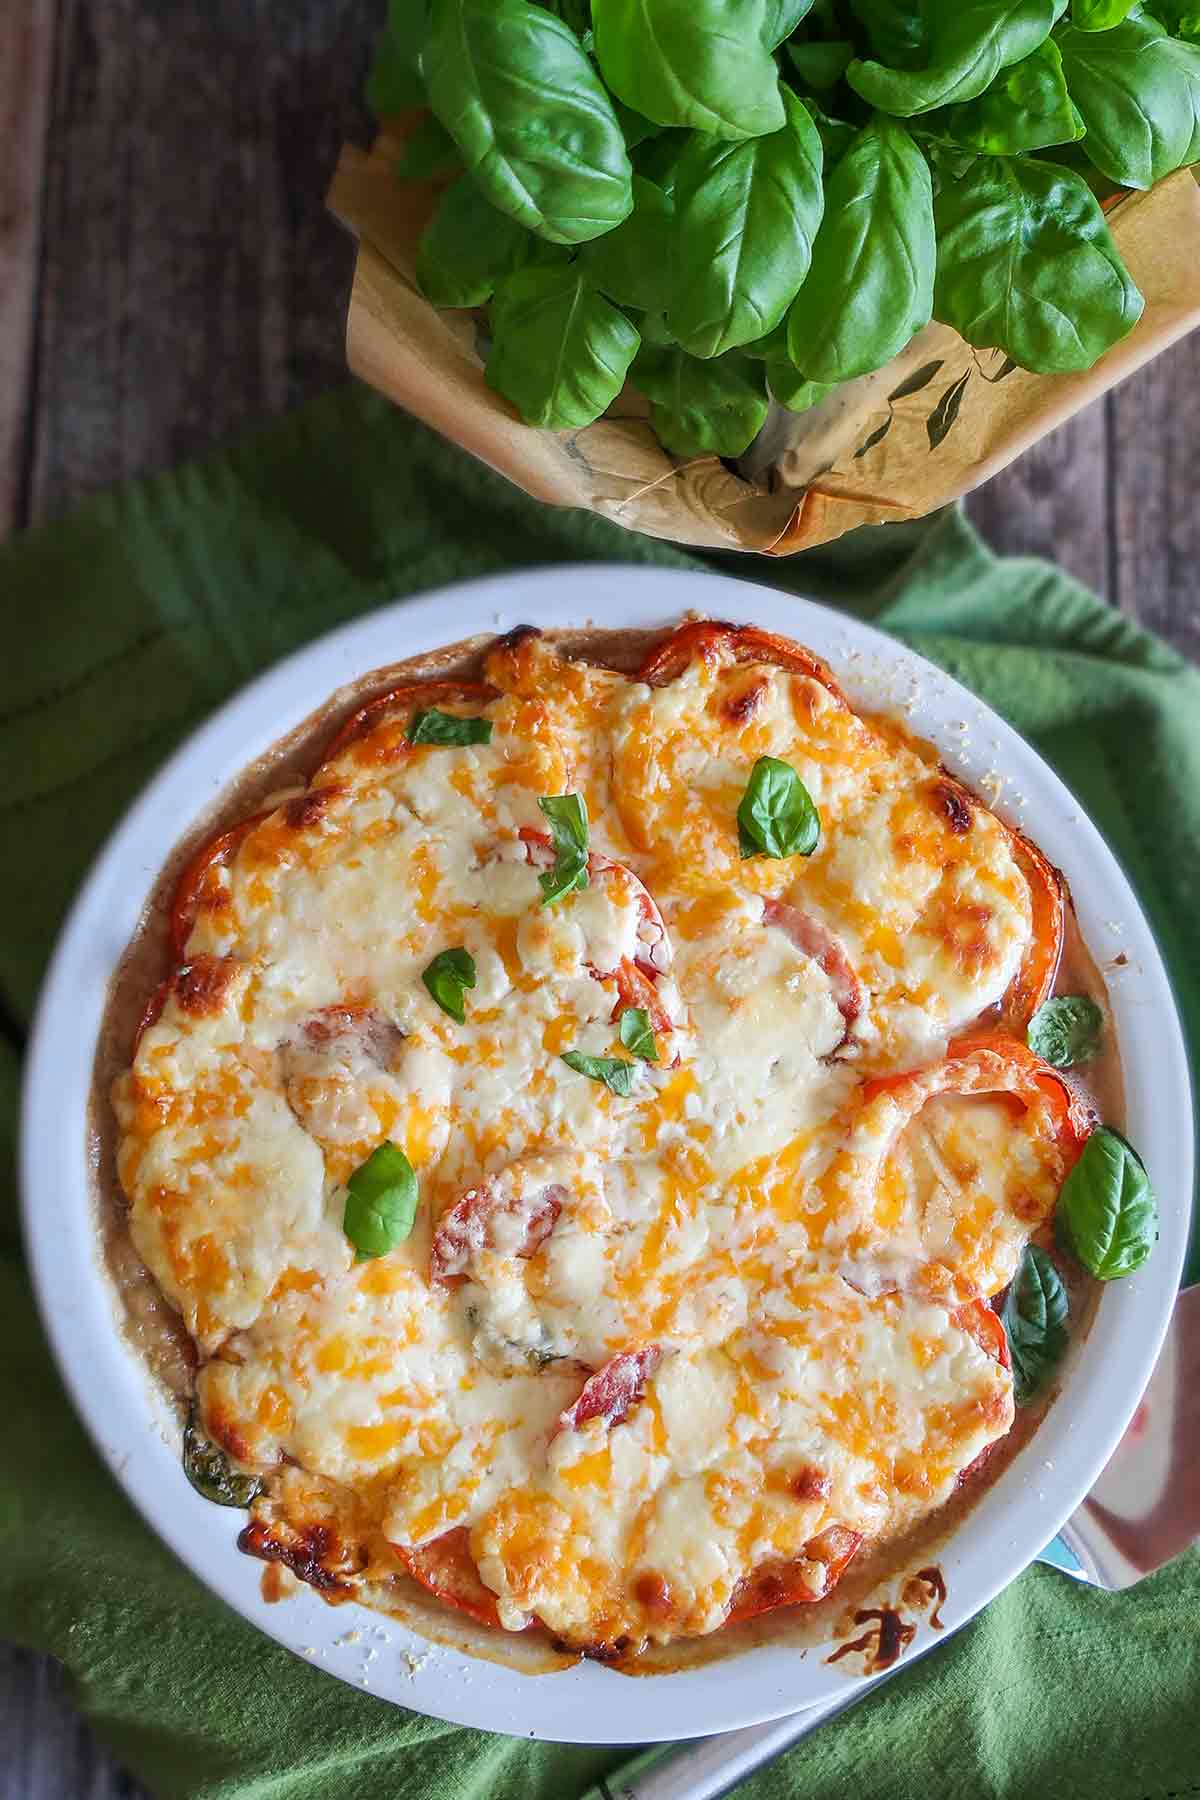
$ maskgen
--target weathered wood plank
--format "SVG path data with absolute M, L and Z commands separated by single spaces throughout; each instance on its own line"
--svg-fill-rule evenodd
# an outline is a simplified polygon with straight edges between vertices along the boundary
M 1108 490 L 1105 400 L 1100 400 L 1049 436 L 969 498 L 968 513 L 993 548 L 1001 553 L 1033 554 L 1049 558 L 1098 592 L 1109 593 L 1111 578 L 1105 520 Z M 1143 370 L 1127 384 L 1133 387 L 1146 378 Z
M 1200 335 L 1199 331 L 1172 348 L 1110 396 L 1109 469 L 1114 600 L 1192 657 L 1200 657 L 1200 510 L 1196 469 L 1200 455 Z
M 0 538 L 23 521 L 29 446 L 30 405 L 34 376 L 33 347 L 39 246 L 41 238 L 41 199 L 57 0 L 16 0 L 15 7 L 0 9 Z
M 150 1796 L 99 1747 L 73 1705 L 64 1676 L 53 1660 L 0 1644 L 0 1800 L 151 1800 Z

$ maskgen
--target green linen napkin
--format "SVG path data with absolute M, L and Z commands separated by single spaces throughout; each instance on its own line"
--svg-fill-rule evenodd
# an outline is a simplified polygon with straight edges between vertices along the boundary
M 582 514 L 547 511 L 363 390 L 338 390 L 229 454 L 103 498 L 0 552 L 8 647 L 0 672 L 0 800 L 5 881 L 0 897 L 0 1010 L 5 1149 L 11 1158 L 19 1049 L 47 954 L 72 891 L 120 812 L 179 737 L 256 671 L 317 634 L 397 595 L 512 566 L 597 558 L 695 568 L 696 559 Z M 266 1641 L 210 1595 L 153 1539 L 97 1461 L 59 1386 L 34 1313 L 19 1251 L 14 1180 L 0 1189 L 0 1633 L 63 1659 L 82 1707 L 121 1757 L 165 1800 L 571 1800 L 623 1758 L 620 1751 L 540 1745 L 441 1725 L 342 1685 Z M 865 533 L 794 561 L 708 559 L 733 573 L 854 608 L 945 666 L 1023 730 L 1072 786 L 1129 871 L 1168 956 L 1192 1043 L 1200 1043 L 1200 962 L 1195 924 L 1200 874 L 1200 676 L 1160 643 L 1043 563 L 995 560 L 958 513 L 922 526 Z M 1200 1793 L 1200 1667 L 1194 1645 L 1200 1601 L 1200 1552 L 1194 1551 L 1123 1596 L 1096 1594 L 1040 1567 L 1028 1571 L 973 1625 L 874 1699 L 747 1784 L 748 1800 L 897 1796 L 1163 1800 Z M 532 1697 L 553 1729 L 553 1677 Z

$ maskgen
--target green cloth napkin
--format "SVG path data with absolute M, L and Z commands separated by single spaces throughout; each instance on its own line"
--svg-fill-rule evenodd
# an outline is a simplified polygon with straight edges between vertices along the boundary
M 19 1050 L 46 957 L 71 893 L 116 818 L 169 749 L 225 696 L 286 651 L 394 596 L 513 566 L 592 558 L 691 568 L 698 560 L 585 515 L 545 510 L 363 390 L 338 391 L 228 454 L 103 498 L 0 552 L 7 648 L 0 670 L 0 796 L 4 881 L 0 896 L 0 1001 L 5 1147 L 11 1154 Z M 0 1201 L 0 1633 L 63 1659 L 85 1712 L 121 1757 L 164 1800 L 570 1800 L 623 1759 L 620 1751 L 535 1744 L 451 1727 L 394 1708 L 277 1649 L 206 1592 L 152 1537 L 97 1461 L 58 1384 L 29 1296 L 10 1178 Z M 948 668 L 1024 731 L 1072 786 L 1129 870 L 1170 962 L 1192 1043 L 1200 1043 L 1200 965 L 1195 924 L 1200 888 L 1200 679 L 1170 650 L 1045 564 L 993 559 L 958 513 L 919 527 L 868 532 L 790 562 L 713 557 L 707 565 L 854 608 Z M 1098 1594 L 1035 1566 L 971 1626 L 864 1706 L 746 1785 L 751 1800 L 891 1796 L 1162 1800 L 1200 1793 L 1199 1552 L 1194 1551 L 1124 1596 Z M 530 1694 L 553 1728 L 553 1677 Z

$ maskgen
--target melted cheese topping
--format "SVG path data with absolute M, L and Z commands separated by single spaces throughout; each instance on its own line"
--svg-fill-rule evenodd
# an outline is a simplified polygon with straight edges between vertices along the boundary
M 660 690 L 558 657 L 533 637 L 498 647 L 488 669 L 499 699 L 450 707 L 492 720 L 489 745 L 409 747 L 406 708 L 382 715 L 207 872 L 181 973 L 113 1094 L 121 1128 L 119 1164 L 135 1245 L 196 1338 L 203 1423 L 238 1459 L 266 1473 L 291 1465 L 341 1487 L 402 1556 L 459 1528 L 506 1629 L 538 1620 L 569 1645 L 610 1647 L 716 1630 L 760 1571 L 788 1567 L 793 1598 L 817 1597 L 831 1580 L 828 1527 L 864 1540 L 899 1531 L 947 1497 L 960 1473 L 1011 1423 L 1011 1378 L 960 1320 L 963 1302 L 998 1292 L 1055 1196 L 1064 1165 L 1049 1116 L 1002 1096 L 937 1090 L 915 1111 L 863 1088 L 867 1075 L 938 1062 L 952 1035 L 1001 999 L 1031 939 L 1031 898 L 1002 826 L 979 807 L 965 825 L 942 801 L 933 753 L 854 713 L 808 676 L 710 658 Z M 735 811 L 760 754 L 790 762 L 820 809 L 822 840 L 811 859 L 740 859 Z M 421 1189 L 415 1229 L 387 1255 L 360 1263 L 341 1226 L 348 1178 L 389 1138 L 408 1154 Z M 583 794 L 594 853 L 587 888 L 544 906 L 538 876 L 548 858 L 539 795 Z M 564 1051 L 631 1060 L 618 1035 L 622 1007 L 653 999 L 658 1061 L 634 1060 L 628 1096 L 570 1069 Z M 461 1025 L 437 1007 L 421 978 L 434 955 L 466 948 L 478 972 Z

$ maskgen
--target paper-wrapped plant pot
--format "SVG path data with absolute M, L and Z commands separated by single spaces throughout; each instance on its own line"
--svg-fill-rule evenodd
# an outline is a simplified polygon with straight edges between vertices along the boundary
M 1191 170 L 1180 170 L 1149 191 L 1124 195 L 1109 208 L 1108 221 L 1126 265 L 1146 299 L 1138 325 L 1087 373 L 1039 376 L 1018 368 L 998 351 L 976 351 L 948 326 L 931 323 L 885 368 L 838 387 L 823 403 L 797 415 L 775 405 L 753 446 L 734 466 L 713 455 L 679 459 L 662 448 L 650 424 L 647 404 L 630 384 L 604 416 L 581 429 L 552 432 L 528 426 L 484 380 L 485 345 L 474 313 L 435 309 L 420 293 L 413 273 L 416 242 L 432 211 L 438 187 L 398 181 L 394 173 L 403 122 L 383 128 L 369 152 L 345 146 L 327 198 L 330 208 L 359 241 L 346 331 L 350 370 L 395 402 L 547 504 L 586 508 L 637 532 L 697 547 L 785 555 L 828 541 L 864 524 L 919 518 L 973 490 L 1082 408 L 1200 323 L 1200 188 Z

